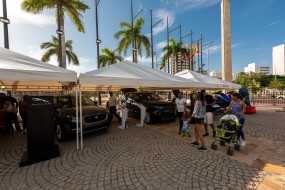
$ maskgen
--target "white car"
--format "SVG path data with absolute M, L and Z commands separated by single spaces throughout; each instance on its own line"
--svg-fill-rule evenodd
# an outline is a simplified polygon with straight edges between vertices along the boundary
M 275 98 L 280 99 L 285 99 L 285 95 L 279 95 Z

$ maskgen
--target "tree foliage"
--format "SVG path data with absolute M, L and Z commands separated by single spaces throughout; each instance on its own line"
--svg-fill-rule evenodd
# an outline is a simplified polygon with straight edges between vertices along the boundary
M 256 92 L 257 91 L 262 90 L 265 88 L 269 88 L 283 90 L 285 89 L 285 77 L 283 76 L 276 76 L 276 81 L 274 75 L 267 75 L 263 73 L 247 73 L 241 72 L 234 82 L 238 84 L 242 85 L 242 87 L 250 89 L 252 92 Z

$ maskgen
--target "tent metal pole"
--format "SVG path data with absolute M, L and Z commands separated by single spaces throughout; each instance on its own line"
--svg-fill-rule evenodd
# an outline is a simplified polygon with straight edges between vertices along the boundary
M 77 86 L 76 93 L 76 137 L 77 141 L 76 139 L 77 145 L 77 150 L 79 150 L 79 125 L 78 121 L 79 123 L 78 117 L 79 119 L 78 104 L 78 88 Z
M 82 99 L 81 86 L 79 86 L 79 99 L 80 113 L 80 136 L 81 144 L 80 142 L 81 148 L 82 151 L 83 149 L 83 134 L 82 119 Z

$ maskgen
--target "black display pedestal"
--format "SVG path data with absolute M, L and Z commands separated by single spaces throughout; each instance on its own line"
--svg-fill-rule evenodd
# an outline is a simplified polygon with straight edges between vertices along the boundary
M 60 156 L 59 146 L 55 144 L 54 136 L 55 138 L 54 115 L 54 108 L 53 97 L 49 96 L 28 96 L 27 119 L 27 151 L 24 153 L 19 165 L 21 167 L 33 164 L 39 162 L 58 157 Z

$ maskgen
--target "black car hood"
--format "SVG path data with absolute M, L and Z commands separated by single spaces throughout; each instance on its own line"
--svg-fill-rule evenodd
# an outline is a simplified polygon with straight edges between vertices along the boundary
M 175 106 L 175 104 L 171 102 L 165 101 L 161 101 L 157 100 L 155 101 L 142 101 L 141 104 L 145 106 Z
M 83 118 L 85 116 L 97 114 L 104 113 L 106 113 L 105 109 L 98 106 L 86 106 L 82 107 L 82 114 Z M 59 115 L 62 116 L 66 115 L 75 116 L 76 114 L 76 108 L 74 107 L 70 108 L 62 108 L 57 111 L 59 111 Z

